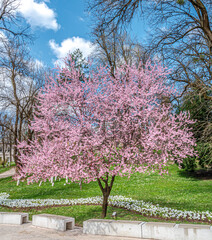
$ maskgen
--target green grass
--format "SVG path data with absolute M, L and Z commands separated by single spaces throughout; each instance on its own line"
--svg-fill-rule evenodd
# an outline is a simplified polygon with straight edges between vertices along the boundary
M 10 167 L 3 167 L 1 164 L 0 167 L 0 174 L 5 172 L 9 170 L 13 167 L 15 166 L 13 165 Z
M 136 173 L 129 178 L 125 177 L 117 177 L 115 180 L 111 195 L 121 195 L 135 199 L 142 200 L 163 206 L 170 207 L 175 209 L 207 211 L 208 210 L 212 212 L 212 180 L 200 180 L 188 175 L 185 171 L 178 169 L 175 165 L 169 167 L 169 175 L 165 176 L 160 176 L 156 174 L 149 175 Z M 35 199 L 39 198 L 43 199 L 48 198 L 53 198 L 57 199 L 64 198 L 76 198 L 97 196 L 101 196 L 101 192 L 96 181 L 88 184 L 83 184 L 81 191 L 78 183 L 73 183 L 65 185 L 64 186 L 65 180 L 57 181 L 53 188 L 49 182 L 43 183 L 40 188 L 37 184 L 27 186 L 25 182 L 20 184 L 20 186 L 16 186 L 16 183 L 11 178 L 0 179 L 0 192 L 5 192 L 9 193 L 12 199 Z M 72 206 L 70 207 L 63 207 L 43 209 L 41 212 L 56 214 L 75 216 L 79 225 L 83 221 L 90 218 L 100 218 L 101 206 Z M 125 210 L 115 210 L 118 211 L 122 211 L 123 219 L 144 220 L 142 215 L 130 213 Z M 108 211 L 112 211 L 111 207 Z
M 29 213 L 29 220 L 32 220 L 32 215 L 45 213 L 50 214 L 54 214 L 58 215 L 74 217 L 75 219 L 76 225 L 81 226 L 83 225 L 83 221 L 85 221 L 92 218 L 95 219 L 101 219 L 101 206 L 81 205 L 76 205 L 78 206 L 55 207 L 47 208 L 39 210 L 31 209 L 21 209 L 21 212 L 25 212 Z M 171 222 L 170 220 L 168 221 L 163 219 L 159 219 L 147 217 L 122 209 L 111 207 L 109 205 L 106 219 L 112 219 L 112 214 L 115 210 L 116 211 L 118 216 L 116 220 L 142 221 L 147 222 Z M 20 212 L 20 209 L 15 209 L 17 210 L 1 207 L 0 206 L 0 211 L 3 212 L 9 212 L 13 211 Z M 181 221 L 174 221 L 177 223 L 181 223 Z M 192 223 L 190 222 L 184 221 L 183 223 Z M 191 222 L 194 223 L 200 224 L 200 222 Z

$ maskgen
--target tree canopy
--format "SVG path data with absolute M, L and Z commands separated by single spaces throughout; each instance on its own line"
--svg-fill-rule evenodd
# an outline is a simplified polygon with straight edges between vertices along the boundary
M 193 147 L 195 143 L 189 126 L 192 122 L 185 112 L 175 116 L 171 110 L 171 104 L 162 100 L 175 91 L 172 87 L 165 85 L 165 79 L 168 72 L 160 66 L 154 65 L 149 62 L 143 67 L 139 67 L 125 65 L 121 67 L 111 76 L 109 68 L 101 67 L 90 73 L 89 77 L 85 78 L 75 66 L 74 61 L 66 67 L 59 70 L 58 78 L 49 78 L 44 88 L 39 95 L 39 102 L 31 126 L 36 136 L 30 143 L 22 142 L 19 146 L 19 157 L 23 167 L 20 173 L 20 177 L 28 177 L 28 183 L 50 180 L 54 177 L 68 178 L 72 181 L 78 181 L 82 179 L 86 182 L 97 180 L 104 197 L 103 210 L 103 218 L 106 214 L 108 197 L 112 188 L 115 176 L 130 175 L 134 172 L 158 171 L 162 173 L 167 173 L 166 166 L 170 163 L 176 162 L 181 163 L 183 158 L 194 155 Z M 60 80 L 61 72 L 64 78 Z M 84 77 L 84 82 L 80 79 Z

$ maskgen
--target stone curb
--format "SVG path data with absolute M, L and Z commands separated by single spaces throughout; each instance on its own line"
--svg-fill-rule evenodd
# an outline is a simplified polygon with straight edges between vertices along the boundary
M 212 239 L 212 226 L 208 225 L 192 224 L 177 224 L 173 223 L 151 222 L 129 221 L 118 220 L 118 221 L 113 220 L 97 219 L 91 219 L 83 222 L 83 233 L 86 234 L 99 235 L 119 237 L 130 237 L 139 238 L 165 240 L 207 240 Z M 63 231 L 74 228 L 74 218 L 67 217 L 63 216 L 52 215 L 46 214 L 42 214 L 38 215 L 33 215 L 32 225 L 47 228 L 52 228 L 58 230 Z M 16 224 L 20 225 L 24 223 L 28 222 L 28 213 L 22 213 L 0 212 L 0 224 Z
M 75 220 L 74 218 L 62 216 L 49 214 L 39 214 L 37 215 L 33 215 L 32 218 L 32 225 L 39 227 L 45 228 L 49 228 L 54 229 L 60 231 L 73 230 L 75 225 Z
M 87 234 L 100 235 L 116 236 L 127 237 L 131 237 L 151 239 L 166 240 L 207 240 L 212 239 L 212 227 L 209 225 L 204 225 L 182 224 L 169 223 L 155 222 L 124 221 L 106 220 L 91 219 L 83 222 L 83 233 Z
M 29 216 L 28 213 L 24 213 L 8 212 L 0 212 L 0 224 L 16 224 L 20 225 L 24 223 L 27 223 L 28 221 Z

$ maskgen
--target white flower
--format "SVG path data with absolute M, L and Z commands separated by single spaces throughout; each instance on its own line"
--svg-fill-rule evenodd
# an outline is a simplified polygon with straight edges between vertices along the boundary
M 123 196 L 109 196 L 109 204 L 114 207 L 119 207 L 145 214 L 145 215 L 150 216 L 162 217 L 168 219 L 174 218 L 178 219 L 183 218 L 181 219 L 202 220 L 206 220 L 212 223 L 212 213 L 208 211 L 204 212 L 197 211 L 193 211 L 179 210 L 165 207 L 161 207 L 157 204 L 155 205 L 149 202 L 145 203 L 144 201 L 140 200 L 134 200 L 130 198 L 127 198 Z M 84 198 L 74 199 L 8 199 L 10 194 L 4 193 L 0 193 L 0 205 L 4 206 L 21 208 L 28 207 L 38 207 L 45 206 L 60 205 L 93 204 L 102 204 L 103 198 L 99 196 L 95 197 Z

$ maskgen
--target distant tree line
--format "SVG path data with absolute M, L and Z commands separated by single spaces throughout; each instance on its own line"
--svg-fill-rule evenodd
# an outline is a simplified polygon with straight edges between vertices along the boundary
M 0 149 L 2 153 L 1 161 L 0 163 L 5 167 L 7 160 L 5 153 L 6 151 L 10 151 L 9 158 L 14 160 L 17 168 L 19 167 L 17 147 L 18 142 L 24 140 L 28 141 L 32 140 L 33 133 L 30 129 L 30 120 L 32 120 L 33 109 L 36 99 L 36 95 L 41 86 L 43 85 L 44 81 L 43 81 L 46 69 L 35 62 L 35 60 L 30 57 L 29 46 L 33 40 L 33 36 L 30 31 L 30 28 L 17 12 L 20 2 L 17 0 L 2 0 L 0 3 Z

